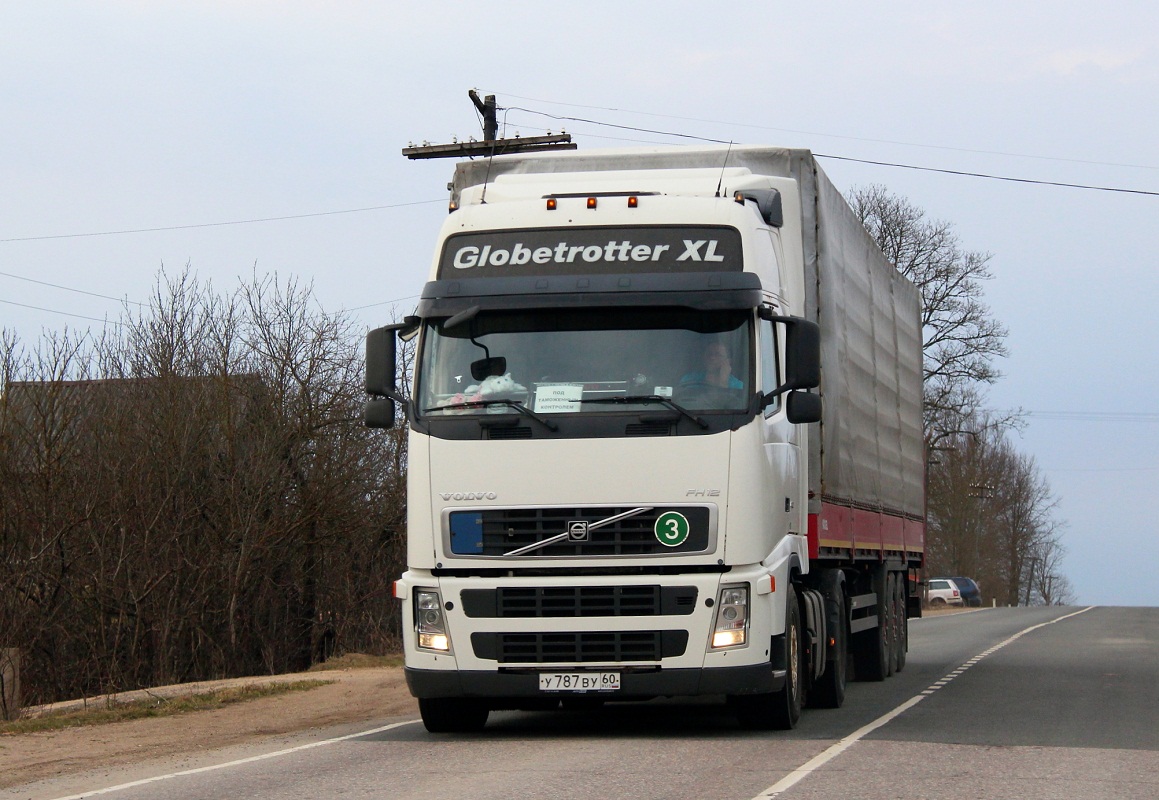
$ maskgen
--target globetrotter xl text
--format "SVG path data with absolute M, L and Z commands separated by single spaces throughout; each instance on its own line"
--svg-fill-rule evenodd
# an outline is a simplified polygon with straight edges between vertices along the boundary
M 446 279 L 596 274 L 612 275 L 658 273 L 743 271 L 742 247 L 739 230 L 725 226 L 674 226 L 640 226 L 510 229 L 463 232 L 448 237 L 440 257 L 437 277 Z
M 510 249 L 470 245 L 462 246 L 455 251 L 452 263 L 456 269 L 469 269 L 477 267 L 535 264 L 544 265 L 554 263 L 558 264 L 610 262 L 658 262 L 671 247 L 667 244 L 635 244 L 630 240 L 612 241 L 602 244 L 573 245 L 563 240 L 552 246 L 528 247 L 517 241 Z M 718 251 L 719 243 L 717 239 L 699 240 L 682 239 L 683 251 L 675 261 L 720 262 L 725 258 Z

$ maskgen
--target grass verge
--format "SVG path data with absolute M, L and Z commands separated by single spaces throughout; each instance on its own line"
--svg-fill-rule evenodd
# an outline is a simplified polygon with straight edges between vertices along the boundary
M 388 667 L 401 667 L 404 663 L 404 657 L 401 653 L 379 656 L 357 653 L 348 653 L 341 656 L 331 658 L 324 662 L 315 665 L 310 668 L 309 672 L 320 672 L 337 670 Z
M 48 713 L 38 717 L 4 722 L 0 721 L 0 735 L 11 735 L 128 721 L 142 718 L 170 716 L 205 710 L 218 709 L 228 705 L 299 691 L 304 691 L 332 683 L 327 680 L 307 679 L 290 682 L 274 682 L 225 688 L 208 692 L 170 697 L 153 696 L 147 699 L 122 703 L 111 702 L 108 706 L 63 712 Z

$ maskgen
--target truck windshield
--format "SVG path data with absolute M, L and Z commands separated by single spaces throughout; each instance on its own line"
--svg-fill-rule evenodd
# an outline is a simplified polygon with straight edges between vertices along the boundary
M 747 408 L 752 382 L 750 311 L 739 310 L 707 312 L 681 308 L 626 308 L 574 310 L 486 311 L 447 330 L 442 319 L 427 323 L 416 389 L 422 415 L 509 413 L 513 401 L 538 414 L 603 414 L 677 406 L 695 412 L 737 412 Z

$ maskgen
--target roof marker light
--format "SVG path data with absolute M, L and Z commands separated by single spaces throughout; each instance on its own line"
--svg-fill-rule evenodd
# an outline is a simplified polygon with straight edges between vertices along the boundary
M 587 209 L 595 209 L 597 206 L 597 197 L 587 197 Z
M 638 196 L 632 195 L 628 197 L 627 203 L 629 208 L 638 208 Z
M 552 211 L 556 210 L 557 206 L 557 199 L 553 197 L 546 198 L 546 206 L 547 210 Z

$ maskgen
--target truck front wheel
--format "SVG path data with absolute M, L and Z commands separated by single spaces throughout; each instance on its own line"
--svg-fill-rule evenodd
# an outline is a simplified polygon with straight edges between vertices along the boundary
M 790 588 L 786 602 L 786 624 L 784 636 L 778 640 L 783 650 L 780 658 L 772 658 L 771 664 L 784 664 L 786 673 L 784 684 L 780 690 L 760 695 L 737 695 L 729 698 L 741 726 L 753 730 L 788 730 L 794 728 L 799 719 L 803 702 L 804 684 L 802 633 L 799 607 L 796 592 Z
M 418 703 L 424 726 L 430 733 L 452 733 L 475 732 L 483 729 L 489 715 L 489 707 L 479 700 L 468 698 L 419 698 Z

